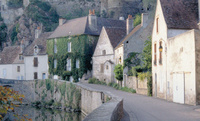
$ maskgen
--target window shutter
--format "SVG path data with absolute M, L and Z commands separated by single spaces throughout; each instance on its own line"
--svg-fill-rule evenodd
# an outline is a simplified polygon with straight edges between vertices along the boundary
M 37 72 L 34 72 L 34 79 L 38 79 L 38 77 Z
M 34 59 L 34 67 L 38 67 L 38 58 L 36 56 Z
M 104 64 L 101 64 L 100 67 L 100 72 L 103 73 L 104 71 Z

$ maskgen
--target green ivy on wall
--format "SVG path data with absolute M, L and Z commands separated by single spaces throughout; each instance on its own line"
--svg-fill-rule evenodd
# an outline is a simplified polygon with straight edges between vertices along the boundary
M 77 82 L 79 78 L 81 78 L 85 72 L 86 73 L 89 69 L 90 71 L 92 68 L 91 62 L 93 53 L 97 42 L 98 37 L 97 36 L 83 35 L 78 35 L 74 36 L 57 38 L 56 39 L 57 53 L 54 53 L 54 49 L 55 39 L 51 39 L 47 40 L 47 52 L 49 56 L 49 73 L 54 75 L 58 75 L 62 77 L 62 79 L 70 81 L 69 80 L 70 76 L 73 76 L 74 81 Z M 66 71 L 66 66 L 68 57 L 69 58 L 71 59 L 71 71 Z M 80 63 L 79 68 L 76 68 L 76 59 L 79 59 Z M 71 42 L 71 52 L 68 52 L 68 42 Z M 57 61 L 57 66 L 58 67 L 54 68 L 54 62 L 55 58 Z

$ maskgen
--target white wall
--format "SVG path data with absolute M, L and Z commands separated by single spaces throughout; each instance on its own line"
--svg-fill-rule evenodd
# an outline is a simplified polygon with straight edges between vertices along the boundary
M 4 65 L 0 65 L 0 78 L 9 79 L 14 79 L 12 75 L 12 71 L 13 73 L 12 68 L 12 64 L 4 64 L 6 65 L 2 64 Z M 6 71 L 3 71 L 4 70 Z M 5 73 L 5 74 L 4 75 L 4 73 Z
M 103 65 L 107 60 L 111 60 L 114 63 L 115 62 L 114 57 L 114 50 L 105 31 L 105 29 L 103 28 L 97 44 L 93 57 L 92 56 L 93 62 L 93 77 L 95 77 L 99 79 L 100 80 L 109 79 L 110 81 L 110 78 L 108 78 L 108 75 L 110 75 L 110 77 L 114 74 L 110 72 L 114 72 L 112 71 L 111 71 L 105 75 L 104 74 L 103 72 L 102 74 L 100 68 L 102 63 Z M 106 55 L 102 55 L 102 51 L 105 50 L 106 50 Z M 105 70 L 107 68 L 104 68 L 104 72 Z M 112 79 L 111 81 L 113 81 Z
M 156 11 L 155 16 L 153 29 L 152 36 L 152 68 L 153 86 L 153 95 L 162 98 L 166 98 L 166 93 L 167 75 L 166 77 L 167 71 L 166 73 L 167 69 L 166 62 L 167 62 L 166 57 L 167 35 L 168 31 L 164 16 L 163 17 L 163 12 L 161 8 L 160 1 L 158 0 L 157 3 Z M 159 65 L 159 41 L 162 41 L 163 49 L 162 56 L 163 54 L 162 61 L 162 65 Z M 154 65 L 154 46 L 155 42 L 156 44 L 157 60 L 156 58 L 157 65 Z M 158 25 L 158 31 L 159 29 L 158 33 L 156 29 L 157 29 L 156 20 L 158 18 L 159 18 Z M 155 85 L 155 80 L 156 80 L 155 74 L 157 74 L 157 89 Z M 156 92 L 158 93 L 155 93 Z
M 46 55 L 37 55 L 35 56 L 24 56 L 25 70 L 25 74 L 26 80 L 33 80 L 34 78 L 34 72 L 37 72 L 38 74 L 38 79 L 42 79 L 42 74 L 45 73 L 46 75 L 46 80 L 48 77 L 48 56 Z M 33 62 L 34 57 L 38 57 L 38 67 L 34 67 Z
M 25 79 L 24 72 L 25 74 L 24 69 L 24 64 L 13 64 L 12 69 L 13 73 L 12 71 L 13 75 L 13 78 L 16 79 L 24 80 Z M 19 65 L 20 69 L 20 72 L 17 72 L 17 68 Z
M 7 79 L 20 79 L 18 80 L 24 79 L 24 64 L 1 64 L 0 67 L 0 78 Z M 20 72 L 17 72 L 17 66 L 20 66 Z
M 184 74 L 184 78 L 185 102 L 187 104 L 195 104 L 196 82 L 196 77 L 195 52 L 195 43 L 194 30 L 193 30 L 186 32 L 175 37 L 171 38 L 168 40 L 167 63 L 167 79 L 170 85 L 169 88 L 168 96 L 172 101 L 173 93 L 173 84 L 172 79 L 173 81 L 173 75 L 178 73 L 182 73 Z

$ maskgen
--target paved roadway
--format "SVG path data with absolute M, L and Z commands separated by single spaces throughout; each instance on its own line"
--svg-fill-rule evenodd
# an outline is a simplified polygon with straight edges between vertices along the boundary
M 124 104 L 125 116 L 123 120 L 124 121 L 200 121 L 200 111 L 196 111 L 199 110 L 200 110 L 200 106 L 196 106 L 184 105 L 178 104 L 155 98 L 141 95 L 135 94 L 133 94 L 117 90 L 111 87 L 101 85 L 89 84 L 81 82 L 80 83 L 82 84 L 89 87 L 99 90 L 110 92 L 115 95 L 123 98 L 124 100 Z

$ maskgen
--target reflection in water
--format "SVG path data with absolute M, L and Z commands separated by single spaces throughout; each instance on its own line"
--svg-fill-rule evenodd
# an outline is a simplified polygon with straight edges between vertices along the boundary
M 57 110 L 53 109 L 55 110 L 45 109 L 38 109 L 27 106 L 21 106 L 23 107 L 15 108 L 15 112 L 16 112 L 20 115 L 27 115 L 25 114 L 29 115 L 26 117 L 32 119 L 32 121 L 81 121 L 83 120 L 85 116 L 81 113 L 70 113 L 63 111 Z M 15 120 L 15 119 L 12 113 L 8 113 L 4 119 L 7 121 L 11 121 Z

